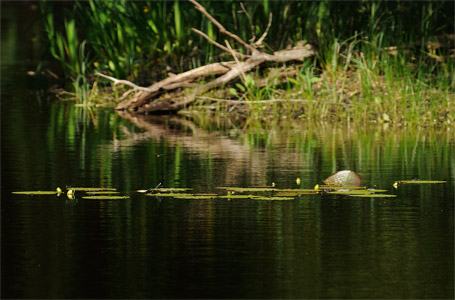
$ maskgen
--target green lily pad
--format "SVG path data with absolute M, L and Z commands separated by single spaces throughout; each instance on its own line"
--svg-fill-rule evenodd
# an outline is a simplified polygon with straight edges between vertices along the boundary
M 29 196 L 38 195 L 52 195 L 61 194 L 56 191 L 15 191 L 17 192 L 12 192 L 12 194 L 31 195 Z
M 177 193 L 148 193 L 144 195 L 148 196 L 165 197 L 173 197 L 186 196 L 191 194 Z
M 285 201 L 294 200 L 294 198 L 292 197 L 254 197 L 253 200 L 257 200 L 272 201 Z
M 376 198 L 384 198 L 397 197 L 396 195 L 388 194 L 352 194 L 348 196 L 355 197 L 359 197 Z
M 116 191 L 116 188 L 111 188 L 93 187 L 71 187 L 66 189 L 69 189 L 67 190 L 80 191 Z
M 314 195 L 319 193 L 319 192 L 314 190 L 311 190 L 307 191 L 304 192 L 302 191 L 297 192 L 283 191 L 278 191 L 276 195 L 276 196 L 283 197 L 296 197 L 304 195 Z
M 434 184 L 441 183 L 445 183 L 448 181 L 444 181 L 428 180 L 401 180 L 403 181 L 398 181 L 398 183 L 403 184 Z
M 157 188 L 155 189 L 150 189 L 147 191 L 152 191 L 166 193 L 179 192 L 183 192 L 192 190 L 192 188 Z
M 99 195 L 101 196 L 86 196 L 82 197 L 83 199 L 96 200 L 113 200 L 128 199 L 131 197 L 127 196 L 111 196 L 107 195 L 105 196 Z
M 349 186 L 331 185 L 321 185 L 317 188 L 320 190 L 338 190 L 342 189 L 351 190 L 364 190 L 367 188 L 364 186 Z
M 282 192 L 291 192 L 300 193 L 311 192 L 315 192 L 315 190 L 313 189 L 278 189 L 275 191 Z
M 198 200 L 209 200 L 218 198 L 215 196 L 199 196 L 188 194 L 184 195 L 181 195 L 173 197 L 176 199 Z
M 250 195 L 222 195 L 224 196 L 220 196 L 217 198 L 228 199 L 247 199 L 256 198 L 260 196 Z
M 277 189 L 273 188 L 252 187 L 248 187 L 244 188 L 240 187 L 216 187 L 217 189 L 221 189 L 238 192 L 264 192 L 277 191 Z
M 365 195 L 374 194 L 374 192 L 373 191 L 365 190 L 338 190 L 336 191 L 328 192 L 328 194 L 332 194 L 349 195 Z

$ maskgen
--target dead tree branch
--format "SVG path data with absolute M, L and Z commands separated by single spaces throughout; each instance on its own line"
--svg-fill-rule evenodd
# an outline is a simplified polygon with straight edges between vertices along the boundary
M 127 80 L 121 80 L 99 73 L 97 75 L 113 81 L 115 85 L 122 84 L 132 87 L 132 90 L 127 91 L 122 97 L 123 98 L 130 94 L 135 93 L 132 97 L 119 103 L 115 109 L 134 111 L 139 113 L 169 111 L 176 111 L 190 104 L 205 93 L 211 90 L 225 85 L 239 77 L 245 78 L 245 74 L 266 62 L 281 63 L 292 61 L 302 61 L 316 53 L 311 45 L 298 42 L 295 48 L 277 51 L 272 54 L 265 53 L 259 50 L 269 31 L 272 21 L 272 17 L 270 13 L 267 27 L 262 35 L 256 42 L 252 38 L 249 45 L 238 36 L 230 32 L 212 16 L 195 0 L 187 0 L 212 23 L 218 28 L 221 33 L 232 39 L 252 54 L 243 54 L 238 50 L 233 49 L 226 39 L 226 47 L 213 40 L 206 34 L 196 29 L 191 29 L 196 33 L 218 48 L 233 55 L 234 61 L 209 64 L 180 74 L 170 76 L 147 87 L 140 87 Z M 204 85 L 195 83 L 206 77 L 216 77 Z M 247 14 L 246 9 L 242 6 L 243 11 Z

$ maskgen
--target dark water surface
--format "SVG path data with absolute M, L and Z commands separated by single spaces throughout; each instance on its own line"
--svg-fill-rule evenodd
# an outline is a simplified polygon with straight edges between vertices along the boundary
M 185 119 L 173 117 L 124 118 L 106 108 L 91 113 L 70 103 L 59 102 L 41 88 L 46 83 L 25 74 L 34 64 L 12 41 L 2 26 L 1 104 L 1 298 L 454 298 L 454 223 L 455 155 L 453 133 L 422 130 L 391 130 L 386 127 L 361 128 L 314 126 L 302 123 L 290 128 L 265 131 L 219 131 L 202 129 Z M 351 169 L 359 172 L 365 186 L 388 189 L 397 198 L 369 199 L 329 195 L 303 196 L 292 201 L 208 200 L 159 199 L 133 192 L 162 183 L 165 187 L 191 187 L 197 192 L 216 192 L 219 186 L 257 186 L 274 184 L 284 188 L 311 188 L 336 170 Z M 131 199 L 113 201 L 75 200 L 70 200 L 65 196 L 33 196 L 11 195 L 16 190 L 53 190 L 66 185 L 115 187 Z M 447 180 L 444 184 L 391 187 L 395 180 L 414 179 Z

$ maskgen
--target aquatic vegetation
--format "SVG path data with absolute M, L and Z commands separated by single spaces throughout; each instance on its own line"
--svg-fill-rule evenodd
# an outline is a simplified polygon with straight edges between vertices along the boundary
M 218 189 L 222 189 L 235 192 L 268 192 L 277 191 L 277 189 L 275 188 L 271 188 L 265 187 L 267 188 L 257 187 L 244 187 L 246 188 L 238 187 L 215 187 Z
M 397 181 L 398 184 L 432 184 L 447 183 L 447 181 L 429 180 L 400 180 L 402 181 Z
M 174 199 L 179 199 L 196 200 L 208 200 L 215 199 L 218 197 L 216 196 L 198 196 L 190 194 L 186 195 L 182 195 L 174 196 Z
M 229 195 L 228 193 L 228 195 L 218 196 L 218 198 L 223 199 L 250 199 L 259 197 L 259 196 L 248 194 L 247 195 L 241 194 L 238 195 L 234 194 Z
M 14 191 L 16 192 L 12 192 L 12 194 L 28 195 L 32 196 L 37 195 L 57 195 L 62 194 L 56 191 Z
M 274 196 L 276 197 L 256 197 L 250 198 L 254 200 L 272 201 L 287 201 L 296 199 L 293 197 L 280 197 Z
M 329 194 L 350 195 L 365 195 L 374 194 L 374 192 L 373 191 L 365 190 L 338 190 L 334 191 L 326 192 Z
M 164 193 L 158 192 L 160 193 L 147 193 L 144 195 L 148 196 L 165 197 L 172 197 L 185 196 L 190 194 L 180 193 Z
M 170 192 L 168 193 L 179 192 L 183 192 L 192 190 L 192 188 L 153 188 L 155 189 L 150 189 L 145 191 L 152 192 L 158 192 L 163 193 Z M 138 192 L 142 192 L 144 190 L 138 190 Z
M 397 195 L 389 194 L 349 194 L 348 196 L 353 197 L 357 197 L 374 198 L 388 198 L 397 197 Z

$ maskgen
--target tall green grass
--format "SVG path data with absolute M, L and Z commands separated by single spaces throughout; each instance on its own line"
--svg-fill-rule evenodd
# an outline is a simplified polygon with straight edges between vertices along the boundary
M 317 57 L 300 67 L 298 76 L 280 88 L 292 93 L 298 92 L 309 101 L 303 109 L 307 119 L 329 119 L 333 116 L 344 119 L 359 118 L 402 123 L 425 121 L 438 123 L 454 105 L 450 97 L 454 92 L 455 82 L 453 56 L 453 45 L 433 48 L 427 46 L 429 42 L 435 42 L 439 35 L 453 34 L 454 22 L 453 15 L 454 3 L 449 1 L 394 2 L 388 1 L 262 1 L 245 2 L 246 16 L 238 1 L 201 1 L 202 5 L 229 30 L 248 40 L 254 36 L 259 37 L 267 25 L 269 13 L 273 13 L 273 21 L 266 40 L 266 51 L 280 49 L 304 39 L 318 46 Z M 61 63 L 64 74 L 75 82 L 75 88 L 88 89 L 93 81 L 89 75 L 97 71 L 145 85 L 166 76 L 166 68 L 177 73 L 221 58 L 219 50 L 191 31 L 192 27 L 200 29 L 214 39 L 224 39 L 212 25 L 186 1 L 157 1 L 147 2 L 125 1 L 90 1 L 63 5 L 56 2 L 42 2 L 52 56 Z M 234 86 L 234 92 L 250 100 L 274 97 L 277 86 L 255 88 L 250 79 Z M 450 114 L 449 121 L 455 121 Z

